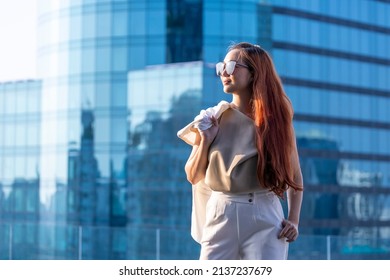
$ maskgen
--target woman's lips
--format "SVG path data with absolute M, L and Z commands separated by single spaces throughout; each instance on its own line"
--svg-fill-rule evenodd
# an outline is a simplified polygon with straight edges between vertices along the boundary
M 231 81 L 229 80 L 224 80 L 223 83 L 225 85 L 227 85 L 231 83 Z

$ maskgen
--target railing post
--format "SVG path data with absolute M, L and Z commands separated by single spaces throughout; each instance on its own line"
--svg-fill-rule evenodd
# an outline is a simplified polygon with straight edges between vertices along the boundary
M 78 229 L 79 229 L 78 232 L 78 245 L 79 243 L 78 250 L 78 259 L 81 260 L 82 260 L 82 244 L 83 246 L 82 241 L 82 226 L 79 226 Z
M 12 249 L 13 232 L 13 228 L 11 223 L 9 226 L 9 260 L 12 260 L 13 256 L 12 251 L 13 247 Z
M 326 238 L 327 242 L 327 260 L 331 260 L 331 236 L 329 235 L 328 234 Z
M 160 260 L 160 230 L 159 227 L 156 231 L 156 260 Z

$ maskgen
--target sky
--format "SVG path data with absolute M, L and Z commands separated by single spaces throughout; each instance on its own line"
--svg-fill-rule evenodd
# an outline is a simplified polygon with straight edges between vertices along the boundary
M 36 0 L 0 0 L 0 82 L 18 80 L 22 80 L 36 78 L 36 27 L 37 23 L 36 12 Z

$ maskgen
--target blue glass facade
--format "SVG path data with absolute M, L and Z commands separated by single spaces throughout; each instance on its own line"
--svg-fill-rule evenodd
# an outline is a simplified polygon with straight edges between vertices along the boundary
M 386 46 L 390 39 L 390 27 L 386 17 L 390 10 L 389 4 L 382 1 L 360 1 L 358 6 L 355 1 L 292 1 L 270 1 L 272 5 L 273 14 L 272 53 L 288 94 L 293 102 L 295 111 L 295 127 L 297 135 L 306 189 L 301 232 L 319 234 L 338 234 L 355 238 L 362 238 L 366 241 L 350 246 L 357 252 L 362 248 L 374 248 L 380 238 L 387 237 L 389 232 L 389 139 L 390 135 L 389 124 L 390 117 L 387 107 L 390 101 L 389 81 L 390 61 Z
M 24 81 L 7 82 L 0 84 L 0 187 L 0 221 L 3 223 L 17 223 L 22 220 L 31 223 L 35 223 L 39 222 L 40 207 L 41 209 L 39 188 L 40 180 L 40 164 L 39 160 L 40 150 L 40 141 L 41 119 L 40 115 L 41 107 L 40 103 L 41 97 L 41 90 L 42 84 L 40 80 L 28 80 Z M 38 242 L 39 238 L 38 232 L 34 230 L 32 226 L 27 224 L 20 227 L 14 230 L 14 258 L 35 258 L 36 254 L 35 244 Z M 7 243 L 7 231 L 2 231 L 2 239 L 0 248 L 3 248 Z M 0 259 L 8 258 L 8 254 L 6 250 L 0 250 Z
M 199 247 L 190 237 L 191 186 L 185 178 L 184 166 L 191 148 L 176 137 L 176 132 L 191 120 L 201 109 L 214 105 L 222 99 L 230 101 L 214 72 L 214 64 L 224 58 L 228 45 L 232 42 L 247 41 L 261 45 L 271 53 L 295 110 L 294 122 L 305 186 L 305 191 L 300 230 L 302 237 L 291 249 L 291 258 L 324 258 L 317 252 L 322 243 L 304 236 L 339 236 L 345 239 L 336 244 L 333 258 L 390 258 L 389 246 L 383 243 L 390 238 L 390 113 L 390 55 L 387 47 L 390 43 L 390 5 L 387 1 L 251 0 L 142 0 L 87 0 L 57 1 L 39 0 L 38 37 L 38 73 L 41 80 L 0 84 L 0 229 L 6 237 L 0 248 L 9 248 L 8 239 L 15 249 L 0 258 L 139 259 L 197 259 Z
M 191 122 L 204 105 L 207 100 L 216 100 L 224 97 L 220 91 L 215 74 L 214 65 L 207 65 L 198 60 L 197 62 L 177 63 L 149 66 L 144 70 L 130 71 L 128 76 L 129 88 L 129 96 L 128 103 L 130 114 L 130 127 L 128 155 L 129 215 L 129 224 L 140 229 L 138 234 L 133 231 L 134 237 L 131 242 L 134 249 L 131 258 L 154 258 L 156 253 L 145 251 L 145 248 L 154 248 L 154 244 L 149 241 L 154 239 L 155 232 L 151 231 L 152 237 L 144 235 L 144 226 L 154 228 L 169 228 L 174 230 L 166 233 L 169 242 L 165 244 L 161 258 L 188 258 L 196 255 L 199 249 L 189 235 L 189 224 L 191 213 L 191 187 L 188 183 L 184 171 L 184 166 L 188 156 L 188 145 L 178 139 L 175 133 L 187 123 Z
M 127 136 L 126 122 L 127 118 L 127 71 L 132 68 L 130 55 L 129 33 L 131 29 L 129 21 L 130 2 L 126 1 L 39 1 L 38 37 L 38 73 L 43 78 L 42 97 L 42 115 L 41 192 L 46 193 L 51 204 L 50 210 L 43 213 L 44 220 L 61 225 L 104 227 L 124 227 L 126 223 L 126 204 L 125 200 L 127 189 L 125 172 Z M 84 230 L 81 238 L 83 258 L 125 258 L 124 252 L 118 253 L 109 249 L 114 244 L 113 237 L 104 231 Z M 64 238 L 69 242 L 78 242 L 78 235 L 65 229 L 53 239 L 49 247 L 61 256 L 68 256 L 66 244 L 58 248 Z

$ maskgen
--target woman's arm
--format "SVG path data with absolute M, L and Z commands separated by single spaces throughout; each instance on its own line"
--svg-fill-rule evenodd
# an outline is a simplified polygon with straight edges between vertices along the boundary
M 289 188 L 287 191 L 288 213 L 288 217 L 282 222 L 283 228 L 280 233 L 279 238 L 283 238 L 283 237 L 287 238 L 287 242 L 295 241 L 299 234 L 298 230 L 301 208 L 303 197 L 303 182 L 301 170 L 299 160 L 297 149 L 296 142 L 294 142 L 294 148 L 292 156 L 292 160 L 294 169 L 294 182 L 301 186 L 302 190 L 294 190 L 293 188 Z
M 287 219 L 297 225 L 299 224 L 299 220 L 303 195 L 303 190 L 301 191 L 290 188 L 287 190 L 288 208 L 288 217 Z M 301 170 L 299 160 L 296 144 L 295 145 L 292 161 L 293 159 L 294 173 L 294 182 L 296 183 L 303 188 L 303 182 Z
M 219 127 L 216 119 L 212 118 L 213 125 L 208 129 L 204 131 L 201 131 L 195 128 L 193 129 L 196 133 L 196 139 L 191 153 L 187 162 L 185 166 L 185 171 L 187 176 L 187 180 L 193 185 L 197 183 L 205 177 L 206 171 L 208 164 L 208 154 L 209 148 L 215 137 L 218 131 Z

